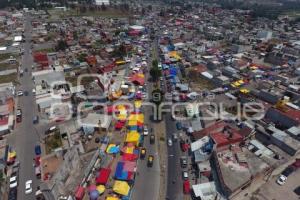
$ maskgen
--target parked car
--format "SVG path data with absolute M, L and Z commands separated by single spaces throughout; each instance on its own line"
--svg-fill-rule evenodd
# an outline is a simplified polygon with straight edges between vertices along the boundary
M 146 148 L 141 148 L 140 158 L 143 159 L 145 158 L 146 154 Z
M 187 167 L 188 161 L 186 156 L 182 156 L 180 159 L 181 166 L 182 168 L 186 168 Z
M 182 123 L 181 122 L 177 122 L 176 124 L 176 128 L 179 130 L 183 129 L 182 128 Z
M 293 166 L 289 166 L 280 174 L 283 175 L 286 177 L 287 177 L 295 171 L 295 168 Z
M 9 189 L 8 198 L 8 200 L 17 200 L 17 188 L 16 187 L 14 188 Z
M 173 144 L 172 139 L 170 138 L 169 137 L 167 142 L 169 147 L 170 145 L 170 148 Z
M 178 138 L 178 134 L 177 133 L 173 133 L 173 141 L 176 142 L 177 142 Z
M 17 123 L 20 123 L 22 120 L 22 110 L 21 109 L 17 109 L 16 114 L 16 119 Z
M 27 180 L 25 184 L 25 194 L 29 194 L 32 193 L 32 180 Z
M 300 186 L 298 186 L 298 187 L 294 189 L 294 193 L 298 195 L 299 197 L 300 195 Z
M 150 136 L 150 144 L 154 144 L 155 142 L 155 136 L 156 135 L 152 134 Z
M 9 187 L 12 188 L 16 188 L 18 185 L 17 174 L 15 173 L 13 173 L 10 178 L 9 181 Z
M 284 185 L 286 183 L 287 177 L 283 175 L 280 175 L 276 181 L 279 185 Z
M 182 174 L 182 176 L 184 180 L 188 180 L 189 176 L 188 178 L 188 172 L 187 171 L 183 171 Z
M 149 155 L 148 157 L 147 164 L 148 167 L 152 167 L 153 165 L 154 160 L 154 156 L 153 155 Z
M 33 117 L 33 124 L 38 124 L 39 122 L 39 117 L 37 115 Z
M 186 152 L 189 148 L 189 144 L 187 144 L 184 140 L 180 140 L 180 147 L 183 152 Z
M 17 91 L 17 96 L 23 96 L 23 92 L 24 91 L 21 90 Z
M 190 185 L 190 184 L 189 180 L 185 180 L 183 183 L 183 193 L 185 194 L 189 194 L 191 190 Z
M 149 134 L 148 129 L 145 125 L 144 127 L 144 136 L 147 136 Z

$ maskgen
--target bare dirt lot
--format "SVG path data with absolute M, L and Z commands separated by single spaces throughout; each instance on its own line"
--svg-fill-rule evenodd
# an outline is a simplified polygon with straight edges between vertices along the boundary
M 264 185 L 256 192 L 254 194 L 252 199 L 263 200 L 299 200 L 300 198 L 300 197 L 296 195 L 293 191 L 294 189 L 300 185 L 300 170 L 298 169 L 297 171 L 291 174 L 288 178 L 286 183 L 282 186 L 278 185 L 276 182 L 277 177 L 272 178 L 269 182 Z

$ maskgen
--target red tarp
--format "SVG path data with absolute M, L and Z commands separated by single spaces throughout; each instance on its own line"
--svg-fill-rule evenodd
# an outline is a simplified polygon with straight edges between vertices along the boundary
M 125 123 L 126 122 L 120 121 L 118 121 L 115 125 L 115 129 L 122 129 L 124 127 Z
M 133 161 L 137 159 L 139 157 L 135 154 L 131 154 L 125 153 L 122 155 L 122 161 Z
M 294 166 L 296 168 L 300 168 L 300 159 L 296 159 L 296 161 L 291 165 Z
M 84 188 L 85 187 L 78 186 L 75 193 L 75 199 L 78 200 L 82 200 L 84 196 L 85 191 Z
M 183 189 L 185 194 L 189 194 L 190 192 L 190 184 L 188 180 L 185 180 L 183 184 Z
M 110 175 L 111 171 L 111 169 L 107 168 L 102 168 L 99 170 L 99 174 L 96 178 L 96 184 L 99 185 L 101 184 L 104 185 L 106 184 Z

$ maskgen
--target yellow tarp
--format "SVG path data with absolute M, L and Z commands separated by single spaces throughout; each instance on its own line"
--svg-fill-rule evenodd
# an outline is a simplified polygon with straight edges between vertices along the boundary
M 134 147 L 134 146 L 130 147 L 126 147 L 125 153 L 132 154 L 135 148 Z
M 113 191 L 121 195 L 126 196 L 129 194 L 130 188 L 130 187 L 126 181 L 115 181 L 113 188 Z
M 12 158 L 16 157 L 16 151 L 10 151 L 12 152 L 8 152 L 8 158 Z
M 128 125 L 129 126 L 137 126 L 137 120 L 129 120 Z
M 132 130 L 127 133 L 129 134 L 139 134 L 137 131 L 133 130 Z
M 142 114 L 132 114 L 130 115 L 128 120 L 136 120 L 141 123 L 144 123 L 144 114 L 140 113 Z
M 114 144 L 109 144 L 106 150 L 107 153 L 109 153 L 109 151 L 111 148 L 117 146 Z
M 121 200 L 117 197 L 106 197 L 106 200 Z
M 96 189 L 97 189 L 97 190 L 100 194 L 104 193 L 105 189 L 105 186 L 103 185 L 98 185 Z
M 239 92 L 246 94 L 247 94 L 251 91 L 250 90 L 243 88 L 239 90 L 241 91 Z
M 126 141 L 128 143 L 133 143 L 137 145 L 139 141 L 140 137 L 139 133 L 135 132 L 131 132 L 133 133 L 127 133 L 126 138 L 125 142 Z
M 127 118 L 127 114 L 119 114 L 118 116 L 117 114 L 117 119 L 120 120 L 126 120 Z
M 135 101 L 134 104 L 135 108 L 140 108 L 142 104 L 142 101 Z
M 175 59 L 180 60 L 181 59 L 181 55 L 180 57 L 176 51 L 172 51 L 168 53 L 169 56 L 174 58 Z

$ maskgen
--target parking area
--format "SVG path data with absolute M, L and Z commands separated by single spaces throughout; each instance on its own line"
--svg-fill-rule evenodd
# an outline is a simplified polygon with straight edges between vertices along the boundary
M 253 196 L 259 199 L 266 200 L 299 200 L 300 198 L 295 192 L 294 194 L 294 189 L 300 186 L 300 170 L 297 170 L 289 176 L 285 184 L 281 186 L 276 183 L 277 176 L 273 178 L 267 183 L 260 188 L 257 192 L 255 192 Z

